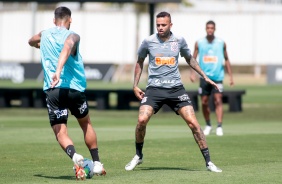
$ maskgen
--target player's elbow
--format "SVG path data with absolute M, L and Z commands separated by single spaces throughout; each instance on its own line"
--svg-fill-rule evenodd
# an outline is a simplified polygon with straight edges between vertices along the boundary
M 33 44 L 30 38 L 28 41 L 28 44 L 31 46 L 33 46 Z

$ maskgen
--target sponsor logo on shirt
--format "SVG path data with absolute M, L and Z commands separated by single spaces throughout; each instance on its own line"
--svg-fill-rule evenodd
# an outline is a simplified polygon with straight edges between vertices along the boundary
M 173 84 L 177 81 L 175 80 L 171 80 L 165 79 L 163 80 L 159 79 L 155 79 L 154 82 L 156 85 L 169 84 Z
M 218 60 L 217 56 L 204 56 L 203 59 L 204 62 L 207 63 L 216 63 Z
M 174 57 L 155 57 L 155 64 L 159 66 L 162 65 L 167 65 L 174 66 L 176 62 Z
M 163 49 L 167 49 L 168 47 L 166 43 L 163 43 L 163 45 L 161 45 L 162 50 Z

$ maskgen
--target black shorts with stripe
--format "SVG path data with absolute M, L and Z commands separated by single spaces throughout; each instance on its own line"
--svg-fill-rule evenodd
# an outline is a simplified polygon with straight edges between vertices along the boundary
M 177 112 L 180 108 L 185 106 L 192 105 L 192 103 L 187 93 L 182 85 L 171 88 L 150 87 L 147 87 L 144 97 L 141 102 L 141 106 L 144 105 L 148 105 L 154 108 L 154 113 L 157 113 L 161 107 L 165 104 L 169 106 L 177 115 L 179 113 Z
M 85 117 L 88 113 L 89 109 L 88 108 L 88 104 L 86 98 L 85 93 L 73 89 L 57 88 L 52 88 L 45 91 L 46 95 L 47 108 L 48 110 L 49 118 L 51 126 L 52 126 L 56 124 L 66 124 L 68 119 L 68 110 L 77 118 L 81 118 Z

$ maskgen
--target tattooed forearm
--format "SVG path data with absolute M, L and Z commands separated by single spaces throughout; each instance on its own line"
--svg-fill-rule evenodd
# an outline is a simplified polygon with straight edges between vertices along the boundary
M 139 82 L 143 69 L 143 65 L 144 59 L 138 58 L 138 60 L 135 67 L 134 76 L 134 82 L 133 87 L 137 86 Z
M 190 66 L 192 68 L 200 75 L 204 78 L 206 77 L 204 73 L 200 67 L 198 63 L 195 58 L 194 59 L 191 55 L 191 57 L 186 59 L 187 62 Z

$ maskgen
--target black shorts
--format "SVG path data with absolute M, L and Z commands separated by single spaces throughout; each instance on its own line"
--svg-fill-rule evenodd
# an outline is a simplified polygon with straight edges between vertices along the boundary
M 200 78 L 200 86 L 198 90 L 198 92 L 200 96 L 204 96 L 208 95 L 208 96 L 215 93 L 222 93 L 223 89 L 223 85 L 222 81 L 212 81 L 216 83 L 220 90 L 220 91 L 215 88 L 215 87 L 208 83 L 202 78 Z
M 148 105 L 154 108 L 154 113 L 157 113 L 161 107 L 165 104 L 169 106 L 176 114 L 178 114 L 177 112 L 180 108 L 185 106 L 192 105 L 191 101 L 187 93 L 182 85 L 181 86 L 177 86 L 172 88 L 149 87 L 146 90 L 145 95 L 141 102 L 141 106 L 144 105 Z
M 55 125 L 56 124 L 65 124 L 67 123 L 68 115 L 68 110 L 70 110 L 71 114 L 75 116 L 77 118 L 81 118 L 85 117 L 88 113 L 88 104 L 84 92 L 82 92 L 72 89 L 57 88 L 53 88 L 45 91 L 46 95 L 47 108 L 48 110 L 49 118 L 51 126 Z

